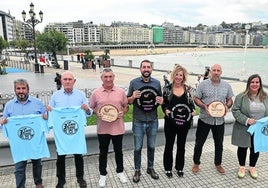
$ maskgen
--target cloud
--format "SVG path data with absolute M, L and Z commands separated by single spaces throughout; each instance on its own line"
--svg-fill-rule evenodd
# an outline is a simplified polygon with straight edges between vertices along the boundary
M 112 1 L 104 0 L 90 1 L 78 0 L 74 1 L 58 0 L 54 1 L 50 0 L 45 1 L 41 0 L 32 0 L 35 6 L 35 11 L 39 12 L 41 9 L 44 13 L 44 23 L 38 24 L 38 29 L 43 28 L 46 24 L 54 22 L 69 22 L 81 20 L 85 23 L 92 21 L 96 24 L 104 23 L 104 24 L 109 25 L 114 21 L 121 21 L 134 22 L 142 24 L 157 24 L 161 25 L 165 21 L 174 23 L 175 25 L 186 26 L 195 26 L 201 23 L 205 25 L 217 25 L 224 21 L 228 23 L 242 22 L 243 23 L 258 21 L 262 21 L 264 23 L 268 23 L 268 14 L 267 12 L 268 2 L 264 0 L 223 0 L 219 1 L 213 0 L 133 0 L 118 0 Z M 17 19 L 22 20 L 21 15 L 22 10 L 25 10 L 28 15 L 30 1 L 26 0 L 2 0 L 0 10 L 6 12 L 11 11 L 11 15 L 15 16 Z

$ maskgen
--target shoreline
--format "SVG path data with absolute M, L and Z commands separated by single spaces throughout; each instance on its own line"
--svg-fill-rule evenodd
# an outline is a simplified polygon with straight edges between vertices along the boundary
M 150 55 L 158 55 L 162 54 L 179 53 L 187 53 L 187 52 L 191 53 L 196 52 L 207 52 L 230 51 L 245 51 L 245 50 L 244 48 L 187 48 L 183 47 L 181 48 L 178 47 L 174 48 L 154 48 L 140 49 L 142 48 L 134 49 L 110 49 L 110 56 L 131 56 Z M 247 48 L 246 51 L 267 51 L 268 53 L 268 49 L 264 48 Z M 96 56 L 99 56 L 105 53 L 102 51 L 96 51 L 92 53 Z

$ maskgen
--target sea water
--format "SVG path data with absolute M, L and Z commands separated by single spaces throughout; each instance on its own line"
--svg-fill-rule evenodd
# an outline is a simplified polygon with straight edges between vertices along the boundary
M 118 56 L 112 57 L 115 65 L 127 66 L 131 64 L 133 68 L 134 67 L 139 67 L 141 60 L 147 59 L 153 62 L 154 69 L 161 70 L 172 70 L 175 64 L 179 64 L 185 67 L 189 73 L 200 74 L 204 74 L 205 70 L 205 67 L 209 67 L 215 64 L 221 64 L 223 72 L 222 76 L 236 79 L 245 80 L 252 74 L 258 73 L 262 77 L 263 81 L 267 86 L 268 82 L 268 50 L 263 50 L 258 49 L 254 50 L 236 50 L 225 50 L 205 51 L 183 52 L 167 54 L 153 55 L 153 54 L 138 56 Z

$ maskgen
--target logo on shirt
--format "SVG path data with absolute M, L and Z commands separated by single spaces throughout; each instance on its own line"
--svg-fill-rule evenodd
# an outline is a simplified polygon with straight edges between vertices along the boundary
M 18 131 L 18 137 L 22 139 L 23 140 L 31 140 L 34 136 L 34 130 L 30 127 L 21 127 Z
M 264 134 L 266 136 L 268 136 L 268 125 L 264 126 L 263 126 L 261 131 L 263 135 Z
M 68 120 L 64 122 L 62 126 L 63 132 L 68 135 L 73 135 L 77 133 L 78 129 L 78 125 L 76 121 L 70 120 Z

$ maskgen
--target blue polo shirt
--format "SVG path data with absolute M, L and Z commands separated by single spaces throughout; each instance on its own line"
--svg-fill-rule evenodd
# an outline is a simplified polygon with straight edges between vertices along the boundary
M 15 98 L 7 102 L 4 109 L 3 113 L 3 117 L 7 118 L 10 117 L 20 115 L 38 114 L 42 114 L 45 113 L 45 107 L 43 103 L 38 99 L 34 97 L 30 96 L 29 96 L 25 103 L 21 103 Z

